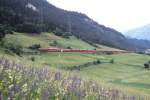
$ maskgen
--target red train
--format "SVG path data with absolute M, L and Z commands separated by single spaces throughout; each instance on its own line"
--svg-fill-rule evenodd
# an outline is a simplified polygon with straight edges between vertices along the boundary
M 54 48 L 39 48 L 39 51 L 44 52 L 98 52 L 95 50 L 87 50 L 73 49 L 68 49 Z

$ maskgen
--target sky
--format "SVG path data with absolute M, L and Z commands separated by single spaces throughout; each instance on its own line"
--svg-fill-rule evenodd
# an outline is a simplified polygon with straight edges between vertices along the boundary
M 49 2 L 58 7 L 67 10 L 80 12 L 84 13 L 94 20 L 101 24 L 105 25 L 105 26 L 113 28 L 121 32 L 123 32 L 132 29 L 142 26 L 147 25 L 145 24 L 150 24 L 150 0 L 48 0 Z

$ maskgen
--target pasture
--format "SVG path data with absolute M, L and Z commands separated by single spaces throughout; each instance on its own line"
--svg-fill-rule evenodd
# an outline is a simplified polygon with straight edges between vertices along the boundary
M 0 49 L 0 56 L 4 56 L 7 58 L 12 59 L 19 63 L 26 65 L 39 66 L 47 66 L 53 69 L 62 69 L 62 67 L 70 67 L 72 66 L 85 64 L 85 63 L 94 61 L 98 59 L 102 62 L 101 64 L 97 65 L 93 65 L 83 68 L 79 71 L 80 70 L 74 70 L 69 72 L 81 77 L 84 80 L 91 80 L 96 81 L 106 87 L 111 88 L 116 88 L 128 94 L 145 95 L 149 95 L 150 93 L 150 70 L 144 68 L 144 63 L 149 61 L 150 60 L 150 56 L 140 54 L 130 53 L 111 55 L 102 55 L 90 53 L 45 53 L 26 55 L 21 56 L 23 57 L 19 57 L 16 55 L 11 55 L 5 54 L 3 49 Z M 16 42 L 20 44 L 25 48 L 34 44 L 39 44 L 43 47 L 48 47 L 54 42 L 52 41 L 57 41 L 58 45 L 56 46 L 64 47 L 64 48 L 68 47 L 86 49 L 92 49 L 96 48 L 92 46 L 85 42 L 74 37 L 68 38 L 70 39 L 66 39 L 59 37 L 58 37 L 52 34 L 44 33 L 40 36 L 36 35 L 32 36 L 30 35 L 26 35 L 22 33 L 16 33 L 13 35 L 7 35 L 6 38 L 6 42 L 12 42 L 16 43 Z M 35 61 L 31 61 L 31 57 L 35 57 Z M 110 63 L 110 59 L 114 59 L 114 63 Z
M 64 67 L 69 67 L 75 65 L 79 65 L 99 59 L 102 63 L 98 65 L 94 65 L 84 68 L 79 71 L 77 70 L 73 71 L 73 73 L 77 74 L 83 78 L 86 78 L 96 80 L 105 84 L 109 84 L 125 88 L 129 88 L 137 91 L 137 92 L 141 92 L 141 91 L 147 94 L 150 93 L 150 70 L 144 68 L 144 63 L 150 60 L 150 57 L 145 55 L 133 54 L 135 53 L 130 54 L 126 54 L 110 55 L 102 55 L 90 54 L 70 53 L 64 53 L 58 54 L 54 53 L 56 54 L 43 54 L 39 56 L 35 56 L 38 62 L 42 61 L 49 65 L 50 66 L 59 68 Z M 109 63 L 111 59 L 114 59 L 114 63 Z

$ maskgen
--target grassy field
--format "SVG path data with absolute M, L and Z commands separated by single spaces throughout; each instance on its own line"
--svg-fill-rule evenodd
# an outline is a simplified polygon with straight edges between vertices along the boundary
M 109 58 L 113 58 L 115 60 L 114 64 L 105 63 L 97 66 L 92 66 L 88 68 L 84 69 L 79 72 L 81 76 L 87 76 L 91 78 L 91 79 L 95 79 L 100 81 L 112 84 L 119 85 L 125 87 L 127 87 L 138 90 L 139 91 L 144 91 L 148 93 L 150 93 L 150 80 L 149 78 L 150 74 L 150 70 L 146 70 L 143 65 L 146 61 L 150 60 L 150 58 L 149 56 L 134 54 L 118 54 L 120 55 L 105 56 L 103 57 Z
M 91 79 L 98 82 L 111 88 L 116 88 L 128 93 L 147 95 L 149 95 L 150 93 L 150 70 L 144 68 L 143 64 L 148 61 L 150 60 L 150 56 L 143 55 L 131 53 L 129 54 L 106 55 L 91 54 L 83 53 L 44 53 L 37 55 L 24 55 L 23 57 L 13 56 L 6 54 L 5 55 L 2 49 L 0 52 L 0 56 L 5 56 L 11 59 L 13 59 L 24 64 L 29 64 L 35 66 L 40 66 L 38 65 L 44 66 L 48 66 L 54 68 L 69 67 L 75 65 L 79 65 L 99 59 L 102 61 L 102 64 L 97 65 L 93 65 L 82 69 L 79 72 L 78 70 L 70 72 L 76 74 L 84 79 Z M 69 46 L 73 48 L 88 49 L 94 49 L 94 47 L 74 37 L 72 37 L 68 39 L 61 38 L 56 36 L 52 34 L 44 33 L 42 35 L 38 36 L 39 35 L 34 35 L 34 36 L 17 33 L 13 34 L 15 35 L 7 35 L 6 40 L 8 42 L 16 42 L 26 47 L 30 46 L 34 44 L 41 44 L 42 47 L 46 47 L 51 46 L 48 44 L 56 40 L 62 47 L 66 47 Z M 114 64 L 109 63 L 110 59 L 114 59 Z M 36 58 L 35 59 L 35 62 L 32 62 L 30 58 L 32 57 Z
M 34 57 L 36 58 L 38 62 L 43 61 L 42 63 L 54 67 L 61 68 L 59 67 L 78 65 L 93 61 L 97 59 L 100 59 L 102 62 L 102 64 L 98 65 L 89 66 L 89 67 L 81 69 L 80 71 L 72 71 L 76 74 L 77 74 L 83 78 L 93 79 L 94 80 L 111 85 L 114 85 L 115 87 L 119 87 L 131 89 L 131 91 L 136 92 L 134 91 L 141 93 L 139 92 L 143 92 L 146 94 L 150 93 L 150 77 L 149 79 L 150 74 L 150 70 L 145 69 L 143 65 L 145 62 L 150 60 L 150 57 L 145 55 L 133 54 L 127 54 L 109 55 L 103 55 L 89 54 L 71 53 L 53 54 L 55 53 L 51 54 L 44 54 Z M 110 59 L 114 59 L 114 64 L 109 63 Z
M 87 43 L 82 41 L 82 40 L 75 38 L 77 37 L 72 36 L 68 39 L 61 38 L 57 40 L 56 40 L 60 46 L 65 47 L 70 47 L 74 49 L 95 49 L 95 48 Z
M 66 39 L 53 35 L 55 34 L 49 33 L 43 33 L 40 35 L 30 35 L 22 33 L 15 33 L 12 35 L 10 34 L 6 36 L 5 41 L 8 42 L 18 43 L 23 46 L 26 47 L 28 47 L 35 44 L 39 44 L 43 47 L 47 47 L 51 46 L 51 44 L 55 41 L 57 41 L 57 45 L 64 48 L 69 47 L 79 49 L 95 49 L 94 47 L 85 42 L 81 40 L 76 38 L 77 37 L 71 36 L 70 38 Z

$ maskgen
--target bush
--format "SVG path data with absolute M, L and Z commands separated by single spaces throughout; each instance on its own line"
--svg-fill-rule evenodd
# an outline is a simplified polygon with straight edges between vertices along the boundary
M 4 38 L 6 34 L 13 34 L 13 28 L 9 26 L 0 24 L 0 41 Z
M 50 41 L 49 45 L 52 46 L 57 46 L 58 44 L 59 43 L 55 40 L 51 43 Z
M 64 38 L 68 38 L 73 35 L 71 34 L 73 33 L 68 32 L 64 32 L 66 33 L 63 33 L 62 37 Z
M 62 36 L 64 38 L 69 38 L 69 36 L 72 36 L 72 33 L 63 31 L 62 29 L 58 28 L 57 27 L 53 33 L 58 36 Z
M 67 48 L 68 49 L 72 49 L 69 45 Z
M 20 56 L 23 52 L 23 47 L 22 46 L 18 44 L 8 43 L 4 43 L 3 46 L 5 48 L 8 50 L 9 50 L 14 53 Z
M 31 46 L 29 46 L 29 49 L 36 50 L 42 47 L 41 46 L 40 44 L 35 44 Z
M 55 35 L 59 36 L 63 36 L 64 33 L 61 29 L 57 28 L 56 29 L 54 32 Z
M 146 69 L 149 68 L 149 64 L 147 63 L 145 63 L 144 66 Z
M 111 59 L 110 62 L 112 64 L 114 64 L 114 59 Z
M 150 61 L 148 61 L 148 64 L 150 64 Z
M 53 41 L 53 45 L 56 46 L 58 45 L 58 43 L 55 39 L 55 41 Z
M 97 62 L 97 64 L 101 64 L 101 61 L 99 59 L 95 62 Z
M 101 64 L 101 61 L 99 59 L 93 62 L 94 65 Z
M 35 57 L 32 56 L 30 59 L 32 59 L 30 60 L 34 62 L 35 61 Z
M 106 52 L 107 55 L 112 55 L 114 53 L 112 52 Z

